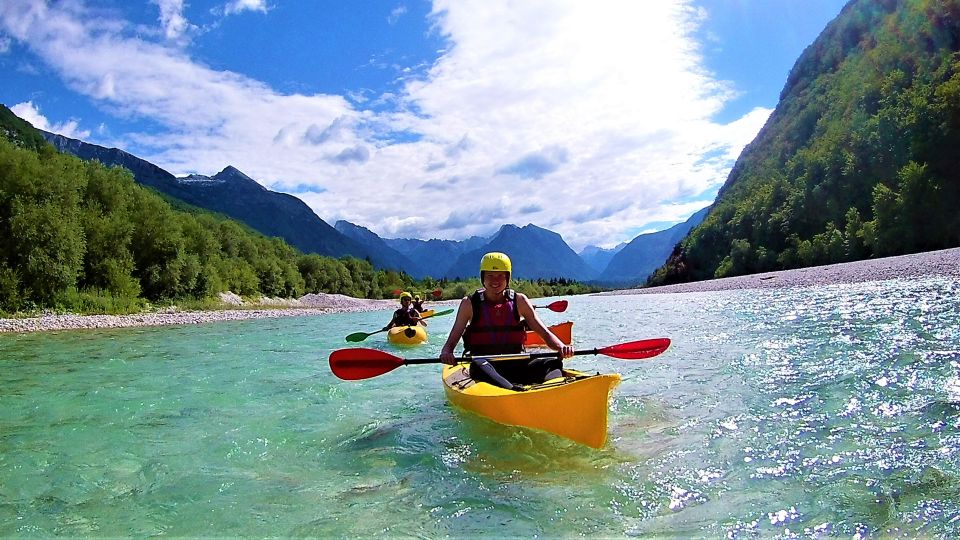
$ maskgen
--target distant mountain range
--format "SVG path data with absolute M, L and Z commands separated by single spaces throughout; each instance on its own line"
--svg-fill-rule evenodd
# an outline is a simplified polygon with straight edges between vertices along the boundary
M 592 245 L 587 246 L 581 250 L 578 254 L 589 266 L 599 273 L 603 272 L 613 257 L 617 253 L 627 244 L 624 242 L 610 249 L 603 248 Z
M 60 151 L 88 160 L 96 160 L 105 165 L 124 167 L 132 172 L 137 182 L 188 204 L 220 213 L 243 223 L 267 236 L 283 238 L 289 244 L 304 252 L 336 257 L 351 255 L 360 258 L 369 258 L 375 265 L 386 267 L 396 263 L 387 257 L 371 251 L 352 239 L 345 237 L 321 219 L 302 201 L 292 195 L 270 191 L 231 165 L 212 177 L 195 175 L 179 178 L 152 163 L 115 148 L 105 148 L 41 130 L 45 139 Z
M 194 175 L 179 178 L 151 163 L 119 149 L 102 147 L 48 132 L 38 130 L 45 140 L 62 152 L 130 170 L 137 182 L 190 205 L 217 212 L 243 223 L 265 235 L 279 237 L 303 252 L 336 257 L 350 256 L 369 259 L 376 267 L 403 271 L 414 277 L 454 278 L 476 276 L 478 261 L 486 251 L 502 251 L 510 254 L 515 266 L 515 276 L 522 279 L 563 278 L 586 282 L 597 280 L 627 284 L 641 283 L 651 270 L 666 260 L 675 244 L 689 228 L 702 220 L 703 210 L 686 223 L 658 233 L 640 235 L 629 243 L 610 250 L 587 248 L 580 254 L 575 253 L 557 233 L 529 224 L 523 227 L 504 225 L 491 238 L 472 237 L 462 241 L 403 239 L 384 239 L 366 228 L 346 221 L 339 221 L 333 228 L 320 218 L 303 202 L 292 195 L 271 191 L 230 165 L 214 176 Z
M 617 252 L 613 256 L 596 281 L 606 284 L 618 286 L 638 285 L 645 281 L 647 277 L 664 263 L 665 257 L 669 255 L 674 246 L 684 238 L 690 230 L 701 223 L 709 211 L 709 206 L 695 213 L 686 221 L 665 230 L 638 236 Z
M 560 234 L 529 224 L 521 228 L 514 225 L 505 225 L 482 247 L 467 252 L 461 255 L 445 274 L 449 278 L 478 276 L 478 264 L 484 253 L 490 251 L 500 251 L 510 255 L 514 269 L 513 276 L 520 279 L 561 278 L 588 281 L 596 276 L 596 272 L 587 265 L 563 240 Z
M 466 252 L 478 249 L 487 244 L 490 238 L 474 236 L 461 241 L 434 239 L 427 240 L 413 239 L 384 239 L 387 244 L 428 268 L 440 276 L 444 276 L 453 264 Z

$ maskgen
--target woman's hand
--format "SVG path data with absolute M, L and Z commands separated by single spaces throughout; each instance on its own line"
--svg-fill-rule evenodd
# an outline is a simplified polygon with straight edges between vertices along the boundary
M 569 358 L 573 356 L 575 351 L 574 348 L 570 345 L 563 344 L 557 351 L 559 356 L 562 358 Z
M 449 351 L 442 351 L 440 355 L 440 359 L 443 364 L 451 365 L 455 365 L 457 363 L 457 359 L 453 352 Z

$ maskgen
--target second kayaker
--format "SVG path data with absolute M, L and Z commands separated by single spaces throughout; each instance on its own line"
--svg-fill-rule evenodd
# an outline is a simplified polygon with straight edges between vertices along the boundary
M 426 321 L 421 320 L 420 314 L 411 306 L 411 302 L 412 298 L 411 294 L 407 292 L 403 292 L 399 298 L 401 307 L 394 312 L 390 322 L 381 330 L 388 330 L 391 328 L 399 326 L 414 326 L 419 324 L 426 326 Z
M 418 293 L 413 298 L 412 305 L 413 309 L 415 309 L 418 313 L 422 313 L 426 310 L 423 305 L 423 301 Z
M 574 348 L 563 343 L 540 320 L 527 296 L 508 288 L 513 266 L 510 259 L 505 253 L 492 252 L 484 255 L 480 263 L 480 276 L 483 287 L 461 300 L 455 321 L 440 354 L 440 361 L 452 365 L 459 361 L 453 352 L 462 337 L 464 344 L 464 353 L 472 356 L 522 353 L 526 327 L 538 333 L 547 346 L 558 352 L 558 357 L 502 361 L 495 365 L 482 357 L 471 362 L 470 374 L 473 379 L 490 383 L 504 388 L 522 390 L 522 385 L 539 383 L 562 376 L 562 359 L 574 355 Z

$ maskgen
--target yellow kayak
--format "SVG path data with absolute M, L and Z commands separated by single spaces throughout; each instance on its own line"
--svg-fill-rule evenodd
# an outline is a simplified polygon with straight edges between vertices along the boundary
M 436 310 L 430 309 L 429 309 L 419 313 L 421 318 L 424 318 L 429 317 L 434 315 L 435 311 Z
M 594 448 L 600 448 L 605 444 L 607 436 L 607 418 L 610 394 L 621 380 L 618 374 L 601 374 L 591 375 L 572 370 L 564 370 L 565 377 L 551 380 L 539 385 L 530 386 L 527 391 L 517 392 L 474 380 L 469 375 L 469 363 L 461 363 L 454 366 L 445 365 L 442 372 L 445 392 L 450 402 L 459 407 L 503 424 L 524 427 L 548 432 Z
M 420 344 L 427 341 L 427 336 L 426 327 L 421 325 L 403 326 L 394 327 L 388 330 L 388 341 L 393 344 L 410 345 Z

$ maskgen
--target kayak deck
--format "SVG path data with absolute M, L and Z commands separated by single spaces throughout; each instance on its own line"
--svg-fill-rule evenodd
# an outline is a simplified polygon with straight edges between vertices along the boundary
M 456 406 L 503 424 L 524 427 L 548 432 L 594 448 L 601 448 L 605 443 L 607 437 L 609 398 L 612 391 L 621 380 L 618 374 L 598 374 L 592 375 L 572 370 L 564 370 L 564 377 L 531 386 L 525 392 L 517 392 L 474 380 L 469 376 L 469 363 L 462 363 L 454 366 L 444 366 L 442 374 L 445 392 L 450 402 Z
M 428 338 L 426 328 L 420 324 L 413 326 L 400 326 L 394 327 L 388 330 L 388 340 L 390 343 L 404 345 L 414 345 L 426 342 Z

